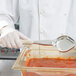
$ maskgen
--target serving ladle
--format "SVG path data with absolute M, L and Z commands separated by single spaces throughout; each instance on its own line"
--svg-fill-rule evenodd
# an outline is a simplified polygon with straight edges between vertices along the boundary
M 53 46 L 57 48 L 57 50 L 62 51 L 60 52 L 65 52 L 69 51 L 73 48 L 75 47 L 76 43 L 75 41 L 73 41 L 75 40 L 70 37 L 66 35 L 63 35 L 54 40 L 42 40 L 34 41 L 26 40 L 21 42 L 26 45 L 27 44 L 31 45 L 29 44 L 35 44 L 47 46 Z

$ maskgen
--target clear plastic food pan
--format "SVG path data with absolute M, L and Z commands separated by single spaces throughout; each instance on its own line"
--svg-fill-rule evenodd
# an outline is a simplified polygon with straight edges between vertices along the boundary
M 22 73 L 27 72 L 38 73 L 39 75 L 36 75 L 38 76 L 76 76 L 76 68 L 54 68 L 52 67 L 53 68 L 49 67 L 27 67 L 26 64 L 27 61 L 32 58 L 62 58 L 66 59 L 71 58 L 72 59 L 76 59 L 76 48 L 73 48 L 71 51 L 63 53 L 58 51 L 57 49 L 52 46 L 45 46 L 39 45 L 41 46 L 37 45 L 33 45 L 29 48 L 26 48 L 26 47 L 22 49 L 22 51 L 18 57 L 12 68 L 15 70 L 18 70 L 22 72 Z M 43 73 L 46 75 L 42 75 L 44 74 L 40 75 L 42 72 Z M 49 74 L 47 75 L 46 74 L 47 72 Z M 22 75 L 25 76 L 27 75 Z M 28 74 L 27 76 L 29 76 Z M 35 76 L 37 76 L 35 75 L 33 75 Z M 54 74 L 56 75 L 53 75 Z

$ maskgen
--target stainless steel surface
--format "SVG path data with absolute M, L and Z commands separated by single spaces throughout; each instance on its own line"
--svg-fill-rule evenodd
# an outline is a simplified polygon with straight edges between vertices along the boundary
M 21 76 L 21 73 L 18 71 L 16 71 L 12 69 L 11 68 L 15 61 L 16 60 L 0 60 L 0 76 Z
M 15 61 L 20 52 L 20 50 L 18 49 L 13 48 L 13 49 L 8 48 L 4 48 L 0 47 L 0 76 L 21 76 L 21 73 L 19 71 L 15 71 L 11 69 L 11 68 Z

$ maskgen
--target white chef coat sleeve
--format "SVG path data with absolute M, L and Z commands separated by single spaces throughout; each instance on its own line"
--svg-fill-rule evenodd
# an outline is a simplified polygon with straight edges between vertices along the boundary
M 0 0 L 0 29 L 4 27 L 5 26 L 12 26 L 10 27 L 14 28 L 14 25 L 18 19 L 19 15 L 18 4 L 18 0 Z

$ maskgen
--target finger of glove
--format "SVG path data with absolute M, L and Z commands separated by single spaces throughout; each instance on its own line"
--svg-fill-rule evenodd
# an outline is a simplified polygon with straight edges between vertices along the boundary
M 3 43 L 4 43 L 6 47 L 11 48 L 11 45 L 8 38 L 8 35 L 6 35 L 3 39 Z
M 11 48 L 11 44 L 9 42 L 7 35 L 5 36 L 0 38 L 0 42 L 3 46 L 1 47 L 7 47 Z
M 11 45 L 12 48 L 17 48 L 14 37 L 14 34 L 12 33 L 10 34 L 8 34 L 9 41 Z
M 21 48 L 22 46 L 22 42 L 21 42 L 18 34 L 17 33 L 14 37 L 17 48 Z
M 11 44 L 7 38 L 6 43 L 6 47 L 11 48 L 12 48 Z
M 1 37 L 0 41 L 1 39 L 1 43 L 0 44 L 2 44 L 2 47 L 6 47 L 6 43 L 3 37 L 2 39 Z
M 6 47 L 11 48 L 12 48 L 10 43 L 8 35 L 6 35 L 3 40 L 5 41 Z
M 30 39 L 22 34 L 23 33 L 18 32 L 20 39 L 25 40 L 30 40 Z

